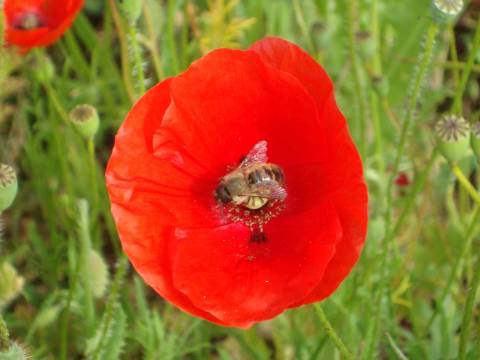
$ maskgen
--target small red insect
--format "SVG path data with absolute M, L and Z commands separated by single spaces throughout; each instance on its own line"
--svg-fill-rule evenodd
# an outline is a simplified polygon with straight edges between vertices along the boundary
M 278 38 L 266 38 L 245 51 L 222 49 L 215 50 L 192 64 L 186 72 L 162 82 L 147 92 L 132 109 L 118 132 L 106 173 L 106 179 L 114 216 L 124 250 L 143 279 L 167 300 L 189 313 L 218 324 L 246 328 L 257 322 L 271 318 L 290 308 L 322 300 L 333 292 L 349 273 L 359 256 L 364 243 L 367 223 L 367 192 L 360 158 L 349 134 L 346 122 L 335 102 L 332 83 L 323 69 L 307 54 L 295 45 Z
M 410 185 L 411 182 L 408 176 L 405 172 L 400 172 L 397 176 L 395 180 L 395 184 L 399 187 L 401 188 Z
M 18 46 L 22 52 L 26 52 L 32 48 L 46 46 L 55 42 L 71 25 L 77 14 L 83 6 L 84 0 L 5 0 L 3 7 L 5 22 L 5 44 Z

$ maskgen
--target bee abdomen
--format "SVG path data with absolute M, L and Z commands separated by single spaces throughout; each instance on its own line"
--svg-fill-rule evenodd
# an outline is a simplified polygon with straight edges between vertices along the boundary
M 283 179 L 284 179 L 282 170 L 277 166 L 264 166 L 254 170 L 248 174 L 247 180 L 249 185 L 254 185 L 259 184 L 266 180 L 273 180 L 283 184 Z
M 281 168 L 277 166 L 275 166 L 271 169 L 274 175 L 275 180 L 278 182 L 283 184 L 284 180 L 284 177 L 283 172 Z

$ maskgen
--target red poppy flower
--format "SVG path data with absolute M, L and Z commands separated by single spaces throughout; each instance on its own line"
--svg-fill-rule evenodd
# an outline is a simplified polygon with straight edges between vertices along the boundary
M 137 271 L 163 297 L 185 311 L 218 324 L 240 327 L 271 318 L 289 308 L 321 300 L 330 295 L 345 278 L 359 257 L 365 238 L 367 219 L 367 195 L 360 158 L 349 134 L 345 120 L 335 102 L 332 83 L 323 69 L 308 55 L 295 45 L 277 38 L 266 38 L 245 51 L 225 49 L 215 50 L 194 63 L 183 74 L 160 83 L 145 94 L 133 108 L 118 132 L 106 175 L 113 213 L 124 249 Z M 224 182 L 232 182 L 232 174 L 236 174 L 238 182 L 225 191 Z M 265 202 L 264 206 L 257 209 L 247 201 L 256 196 L 255 204 Z M 252 187 L 242 193 L 245 182 Z
M 3 6 L 5 22 L 5 42 L 9 45 L 17 45 L 24 53 L 32 48 L 46 46 L 55 42 L 70 26 L 83 5 L 84 0 L 5 0 Z

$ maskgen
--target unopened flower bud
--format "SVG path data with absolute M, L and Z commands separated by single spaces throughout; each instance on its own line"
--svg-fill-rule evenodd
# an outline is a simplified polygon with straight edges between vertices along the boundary
M 474 152 L 478 159 L 480 160 L 480 121 L 479 121 L 472 125 L 471 134 L 471 145 Z
M 4 264 L 0 264 L 0 279 L 3 279 L 0 283 L 0 311 L 19 295 L 23 288 L 24 282 L 24 278 L 18 274 L 16 269 L 12 265 L 7 262 L 2 263 Z
M 109 276 L 108 267 L 106 263 L 101 254 L 94 250 L 91 250 L 89 256 L 89 268 L 91 272 L 92 276 L 91 280 L 92 290 L 93 295 L 97 298 L 101 298 L 105 293 L 108 286 L 109 280 Z
M 439 148 L 444 157 L 449 161 L 457 161 L 468 155 L 469 149 L 469 132 L 470 127 L 468 122 L 462 117 L 451 115 L 444 115 L 435 125 L 435 130 L 439 139 Z
M 74 126 L 79 133 L 86 138 L 91 138 L 95 135 L 98 130 L 99 126 L 99 119 L 98 114 L 96 110 L 93 106 L 86 104 L 76 106 L 71 112 L 69 116 Z
M 121 3 L 121 7 L 128 21 L 132 23 L 136 23 L 139 18 L 141 14 L 142 8 L 142 1 L 140 0 L 125 0 Z
M 432 0 L 432 7 L 434 19 L 436 21 L 439 23 L 444 23 L 448 22 L 452 20 L 458 16 L 462 10 L 464 5 L 464 0 Z
M 0 164 L 0 213 L 7 209 L 13 202 L 15 198 L 18 189 L 18 185 L 17 178 L 16 174 L 12 167 L 4 164 Z
M 55 67 L 51 59 L 47 56 L 40 56 L 36 61 L 33 67 L 33 74 L 36 79 L 41 83 L 49 83 L 55 74 Z

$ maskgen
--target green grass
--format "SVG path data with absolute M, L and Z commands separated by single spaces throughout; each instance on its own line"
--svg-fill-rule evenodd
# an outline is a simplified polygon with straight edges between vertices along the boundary
M 12 338 L 34 359 L 272 359 L 341 359 L 340 346 L 331 339 L 332 329 L 356 359 L 480 359 L 480 297 L 475 295 L 480 275 L 479 203 L 480 165 L 472 152 L 457 164 L 449 164 L 438 152 L 432 123 L 443 113 L 463 114 L 470 122 L 478 121 L 480 23 L 478 10 L 469 5 L 457 25 L 433 25 L 429 0 L 251 0 L 233 1 L 145 0 L 139 20 L 123 12 L 119 1 L 90 1 L 66 35 L 53 47 L 32 52 L 23 58 L 3 49 L 0 53 L 0 162 L 14 165 L 19 175 L 19 191 L 15 204 L 2 215 L 4 229 L 0 249 L 0 311 Z M 245 47 L 268 34 L 282 37 L 301 45 L 324 66 L 336 84 L 336 95 L 364 161 L 370 200 L 369 235 L 360 261 L 338 291 L 318 307 L 305 305 L 246 331 L 219 327 L 181 313 L 158 297 L 126 264 L 110 213 L 103 176 L 115 133 L 134 101 L 158 81 L 183 71 L 194 60 L 215 47 Z M 102 123 L 93 148 L 68 123 L 68 112 L 79 103 L 89 103 L 98 109 Z M 407 173 L 413 183 L 402 191 L 393 182 L 399 171 Z M 332 327 L 325 329 L 325 315 Z

